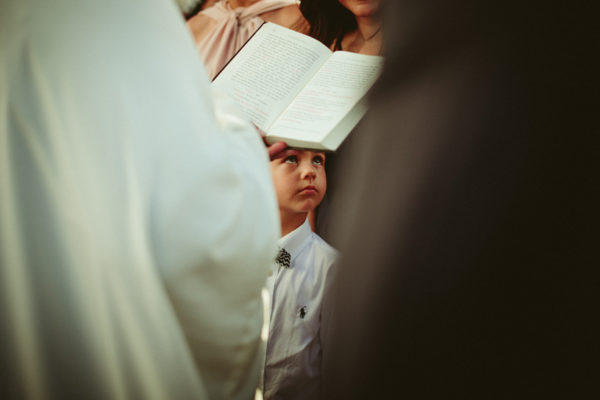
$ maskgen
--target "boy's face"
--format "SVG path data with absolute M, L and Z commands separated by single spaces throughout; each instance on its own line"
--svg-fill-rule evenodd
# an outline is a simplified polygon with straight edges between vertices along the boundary
M 275 189 L 277 195 L 279 206 L 281 212 L 305 213 L 313 209 L 320 203 L 324 196 L 326 190 L 325 157 L 325 153 L 302 150 L 287 149 L 281 156 L 270 162 Z

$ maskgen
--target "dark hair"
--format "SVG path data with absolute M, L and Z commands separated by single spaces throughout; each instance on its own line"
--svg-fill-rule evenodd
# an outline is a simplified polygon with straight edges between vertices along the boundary
M 338 0 L 302 0 L 300 6 L 300 10 L 310 25 L 310 29 L 309 34 L 329 47 L 336 39 L 340 41 L 343 36 L 357 28 L 356 20 L 353 13 L 340 4 Z
M 205 1 L 207 0 L 199 0 L 193 8 L 186 12 L 184 12 L 184 17 L 186 21 L 190 19 L 196 15 L 198 13 L 203 10 Z

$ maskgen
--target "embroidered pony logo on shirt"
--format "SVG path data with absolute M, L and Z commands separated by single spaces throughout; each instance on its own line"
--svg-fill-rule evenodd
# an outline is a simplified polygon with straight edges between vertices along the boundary
M 302 319 L 304 319 L 307 313 L 307 306 L 303 306 L 299 308 L 297 312 L 297 316 L 301 318 Z

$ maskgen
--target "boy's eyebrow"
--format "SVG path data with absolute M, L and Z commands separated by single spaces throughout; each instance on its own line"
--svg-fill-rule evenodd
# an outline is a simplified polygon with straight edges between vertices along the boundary
M 283 153 L 284 156 L 289 155 L 297 155 L 301 153 L 302 151 L 302 150 L 291 148 L 287 148 Z
M 326 159 L 326 153 L 324 152 L 305 149 L 292 148 L 288 147 L 278 155 L 275 159 L 283 158 L 292 155 L 298 155 L 306 153 L 310 153 L 313 156 L 320 156 L 324 158 L 322 159 Z
M 291 155 L 297 155 L 301 152 L 299 150 L 290 148 L 286 148 L 285 150 L 279 153 L 278 154 L 272 161 L 278 160 L 284 158 L 285 158 Z

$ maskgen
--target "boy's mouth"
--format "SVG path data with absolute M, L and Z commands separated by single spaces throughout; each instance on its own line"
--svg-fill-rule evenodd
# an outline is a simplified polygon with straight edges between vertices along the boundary
M 300 190 L 300 193 L 304 194 L 308 194 L 317 193 L 317 190 L 315 186 L 309 185 Z

